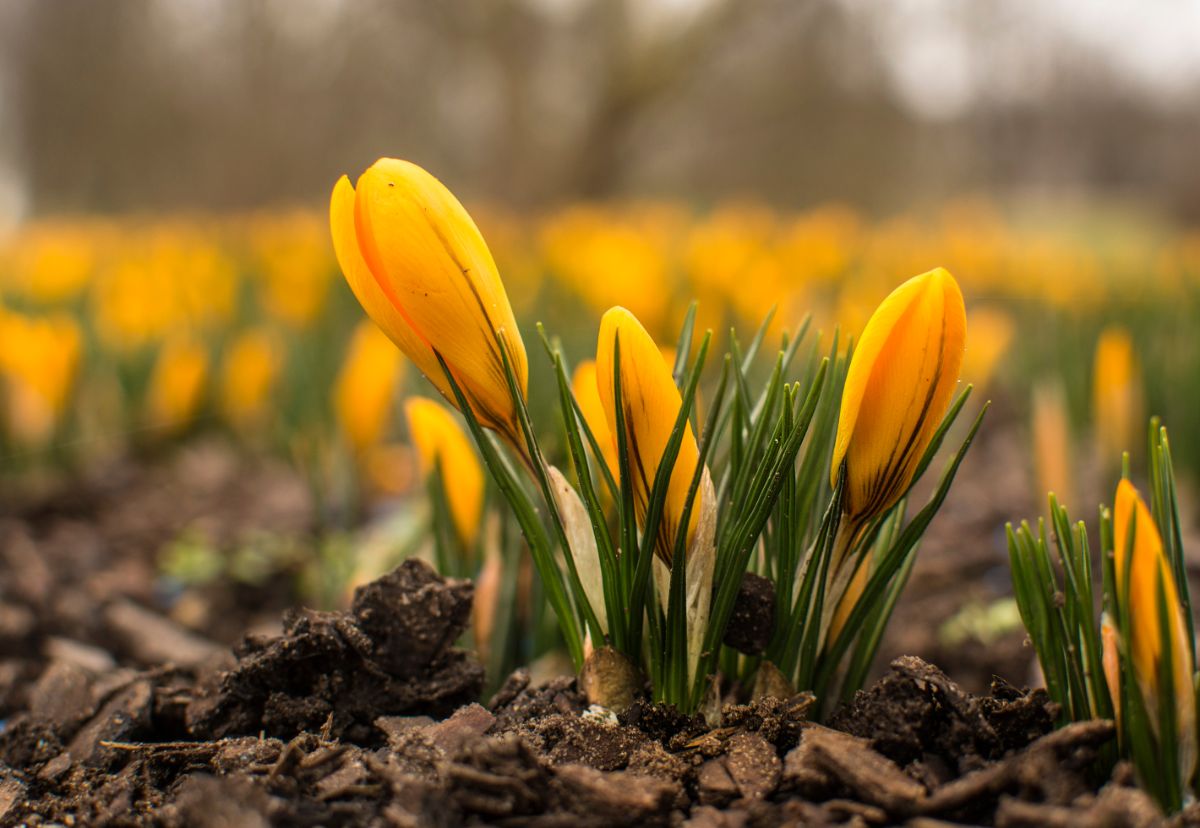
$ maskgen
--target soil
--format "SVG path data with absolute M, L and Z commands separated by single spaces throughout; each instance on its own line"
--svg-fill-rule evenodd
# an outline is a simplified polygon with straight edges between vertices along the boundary
M 526 671 L 515 672 L 486 704 L 477 703 L 485 676 L 474 656 L 454 646 L 469 617 L 472 587 L 411 561 L 356 591 L 348 609 L 326 612 L 297 608 L 286 572 L 253 587 L 226 581 L 165 595 L 157 557 L 163 545 L 200 521 L 217 541 L 235 541 L 243 531 L 304 532 L 312 529 L 313 512 L 303 486 L 279 466 L 242 458 L 218 444 L 202 444 L 154 464 L 124 467 L 36 502 L 13 502 L 0 520 L 0 813 L 0 825 L 156 825 L 179 826 L 338 825 L 677 825 L 743 828 L 771 825 L 1158 825 L 1164 819 L 1124 766 L 1098 777 L 1097 758 L 1114 736 L 1110 723 L 1094 722 L 1053 730 L 1055 710 L 1043 692 L 1025 690 L 1031 657 L 1019 632 L 1007 630 L 988 643 L 946 644 L 941 625 L 977 595 L 963 595 L 962 585 L 981 575 L 986 601 L 1005 592 L 994 570 L 1004 555 L 987 534 L 1004 499 L 967 473 L 927 542 L 884 650 L 877 681 L 820 725 L 807 719 L 812 700 L 804 696 L 726 704 L 713 722 L 640 701 L 619 716 L 587 704 L 570 676 L 534 683 Z M 1002 444 L 974 455 L 978 471 L 1005 450 Z M 950 676 L 909 652 L 942 658 Z M 1176 820 L 1200 825 L 1198 809 Z M 988 539 L 976 548 L 961 545 L 971 537 Z
M 137 670 L 100 662 L 69 650 L 58 651 L 28 692 L 26 706 L 7 721 L 0 739 L 0 820 L 7 825 L 247 825 L 689 825 L 694 826 L 943 824 L 947 821 L 1008 825 L 1155 825 L 1162 817 L 1121 768 L 1111 781 L 1094 777 L 1099 750 L 1114 737 L 1111 723 L 1091 722 L 1053 731 L 1054 707 L 1042 691 L 1027 692 L 998 681 L 988 696 L 966 694 L 937 668 L 913 656 L 895 660 L 888 675 L 834 714 L 828 728 L 808 721 L 809 697 L 764 698 L 747 705 L 726 704 L 716 726 L 658 705 L 637 702 L 620 716 L 587 705 L 570 677 L 533 687 L 526 671 L 515 672 L 486 707 L 472 701 L 482 689 L 483 670 L 471 655 L 452 646 L 469 620 L 471 583 L 441 578 L 422 562 L 412 560 L 357 591 L 349 611 L 287 611 L 278 636 L 253 636 L 199 664 Z

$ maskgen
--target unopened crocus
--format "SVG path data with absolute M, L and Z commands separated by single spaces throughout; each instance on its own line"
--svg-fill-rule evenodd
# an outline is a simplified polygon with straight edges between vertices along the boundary
M 843 509 L 854 524 L 884 513 L 901 498 L 911 483 L 918 464 L 947 409 L 958 380 L 963 354 L 966 325 L 963 298 L 955 279 L 944 269 L 938 268 L 904 282 L 881 303 L 869 319 L 856 348 L 846 378 L 830 477 L 835 485 L 840 469 L 845 466 L 846 484 Z
M 1114 468 L 1124 452 L 1132 450 L 1141 438 L 1140 431 L 1143 422 L 1140 376 L 1134 343 L 1128 331 L 1118 327 L 1110 327 L 1102 332 L 1096 344 L 1093 371 L 1093 407 L 1096 448 L 1105 467 Z
M 617 437 L 617 403 L 622 407 L 634 503 L 640 523 L 644 521 L 657 470 L 668 443 L 682 404 L 680 393 L 657 345 L 634 315 L 622 307 L 613 307 L 601 319 L 597 349 L 596 368 L 597 385 L 615 450 Z M 697 444 L 689 423 L 685 429 L 671 474 L 663 512 L 655 540 L 655 554 L 669 566 L 687 503 L 689 490 L 698 460 Z M 614 393 L 614 356 L 619 341 L 621 398 L 617 400 Z M 693 509 L 687 529 L 689 540 L 698 518 L 698 509 Z
M 453 194 L 441 182 L 418 165 L 384 157 L 362 174 L 354 186 L 344 175 L 333 188 L 330 215 L 335 252 L 348 283 L 366 312 L 453 405 L 456 399 L 437 359 L 440 354 L 480 423 L 502 434 L 516 447 L 522 446 L 515 404 L 508 387 L 501 348 L 505 349 L 520 393 L 524 395 L 527 383 L 527 355 L 492 255 L 474 221 Z
M 1073 443 L 1065 392 L 1061 380 L 1056 378 L 1037 382 L 1033 389 L 1031 403 L 1031 433 L 1035 479 L 1038 493 L 1042 495 L 1053 493 L 1060 503 L 1075 503 L 1073 464 Z
M 83 346 L 83 335 L 78 323 L 66 314 L 56 314 L 46 317 L 34 317 L 0 310 L 0 375 L 4 385 L 7 421 L 11 436 L 21 443 L 39 445 L 51 439 L 67 411 L 76 384 Z
M 465 550 L 472 549 L 478 536 L 483 501 L 484 485 L 483 470 L 467 435 L 448 409 L 431 399 L 412 397 L 405 402 L 405 410 L 411 438 L 417 450 L 422 475 L 427 477 L 439 468 L 447 501 L 456 530 Z
M 281 365 L 283 350 L 276 338 L 265 330 L 256 329 L 241 333 L 233 339 L 225 351 L 222 367 L 221 386 L 221 404 L 226 415 L 236 427 L 245 429 L 261 424 L 270 409 L 272 389 L 276 382 Z
M 1197 760 L 1194 673 L 1194 659 L 1176 584 L 1154 518 L 1135 488 L 1127 479 L 1118 484 L 1113 515 L 1114 569 L 1116 591 L 1121 605 L 1128 637 L 1125 648 L 1154 731 L 1159 735 L 1160 700 L 1165 695 L 1159 681 L 1168 662 L 1172 675 L 1181 780 L 1190 780 Z M 1167 629 L 1163 629 L 1160 607 L 1160 594 L 1167 609 Z
M 1009 348 L 1015 333 L 1015 325 L 1010 315 L 996 308 L 983 307 L 971 311 L 967 317 L 967 327 L 969 334 L 967 339 L 961 373 L 964 380 L 983 388 L 989 385 L 996 367 Z
M 620 306 L 607 311 L 601 321 L 597 350 L 596 371 L 598 390 L 612 435 L 618 434 L 617 405 L 621 406 L 633 497 L 639 523 L 643 525 L 658 469 L 683 403 L 682 398 L 659 348 L 634 315 Z M 684 611 L 687 622 L 687 659 L 689 680 L 695 678 L 710 613 L 715 562 L 716 494 L 708 469 L 702 469 L 696 499 L 685 527 L 684 520 L 691 483 L 699 462 L 698 447 L 690 425 L 686 425 L 670 477 L 659 526 L 654 539 L 655 560 L 653 571 L 660 602 L 666 609 L 675 545 L 681 532 L 685 532 Z M 618 343 L 621 395 L 618 401 L 615 391 Z
M 148 413 L 152 425 L 171 431 L 181 429 L 189 423 L 195 415 L 203 399 L 209 364 L 207 353 L 201 343 L 192 338 L 182 335 L 166 342 L 159 353 L 151 376 L 147 400 Z
M 362 320 L 354 331 L 333 388 L 333 405 L 340 429 L 356 455 L 362 457 L 382 442 L 392 413 L 397 389 L 403 375 L 404 361 L 402 356 L 371 320 Z

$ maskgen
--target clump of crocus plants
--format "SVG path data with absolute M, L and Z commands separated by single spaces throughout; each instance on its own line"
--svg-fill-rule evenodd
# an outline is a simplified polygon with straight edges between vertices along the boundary
M 352 184 L 343 176 L 332 193 L 331 222 L 337 256 L 350 286 L 368 314 L 462 415 L 490 476 L 519 524 L 568 653 L 598 702 L 619 706 L 646 686 L 655 698 L 693 711 L 721 685 L 814 691 L 823 706 L 860 686 L 913 563 L 919 539 L 940 506 L 983 415 L 968 429 L 926 505 L 908 515 L 911 486 L 924 474 L 971 392 L 955 394 L 965 335 L 964 301 L 953 277 L 942 268 L 911 278 L 882 301 L 854 349 L 813 341 L 804 322 L 770 354 L 765 345 L 770 316 L 746 346 L 731 331 L 723 358 L 713 359 L 713 333 L 695 336 L 695 306 L 688 311 L 670 360 L 632 312 L 614 306 L 599 321 L 596 353 L 573 370 L 556 339 L 537 331 L 556 380 L 539 391 L 556 401 L 562 430 L 553 455 L 530 414 L 527 352 L 491 254 L 468 212 L 438 180 L 412 163 L 382 158 Z M 772 586 L 767 635 L 752 641 L 729 624 L 750 576 Z M 437 466 L 444 492 L 455 490 L 445 453 Z M 465 538 L 470 527 L 446 520 Z
M 1132 760 L 1142 784 L 1168 812 L 1176 811 L 1195 794 L 1197 755 L 1195 640 L 1172 461 L 1166 429 L 1152 419 L 1149 438 L 1149 507 L 1130 479 L 1128 457 L 1111 507 L 1101 506 L 1099 518 L 1101 613 L 1097 618 L 1093 566 L 1086 523 L 1072 523 L 1065 508 L 1051 493 L 1049 521 L 1007 527 L 1015 591 L 1021 616 L 1036 651 L 1049 694 L 1061 707 L 1060 724 L 1091 719 L 1113 719 L 1118 727 L 1117 749 L 1106 757 L 1109 764 L 1119 756 Z

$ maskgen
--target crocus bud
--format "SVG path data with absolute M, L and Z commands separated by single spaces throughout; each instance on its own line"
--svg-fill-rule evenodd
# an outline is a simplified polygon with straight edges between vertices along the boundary
M 153 425 L 172 431 L 180 430 L 192 420 L 201 404 L 208 375 L 208 356 L 201 344 L 196 340 L 184 334 L 165 343 L 156 360 L 150 381 L 147 399 L 147 404 L 150 420 Z
M 1096 344 L 1093 371 L 1093 411 L 1096 447 L 1103 464 L 1110 468 L 1119 462 L 1123 452 L 1132 450 L 1143 437 L 1140 430 L 1143 423 L 1140 375 L 1134 344 L 1128 331 L 1122 328 L 1110 327 L 1103 331 Z
M 411 438 L 417 450 L 422 475 L 426 477 L 440 464 L 443 486 L 453 522 L 464 548 L 471 550 L 478 535 L 483 502 L 484 484 L 483 470 L 467 436 L 450 411 L 433 400 L 413 396 L 406 401 L 405 410 Z
M 396 390 L 403 376 L 404 360 L 374 324 L 367 320 L 362 320 L 354 331 L 333 388 L 333 405 L 340 428 L 356 455 L 363 456 L 382 441 L 392 413 Z
M 1157 733 L 1159 726 L 1160 675 L 1164 660 L 1169 660 L 1174 683 L 1173 694 L 1177 712 L 1179 763 L 1183 781 L 1190 780 L 1197 757 L 1195 710 L 1194 660 L 1174 578 L 1153 516 L 1129 480 L 1122 480 L 1118 485 L 1113 513 L 1114 567 L 1116 593 L 1122 598 L 1129 640 L 1125 642 L 1129 659 L 1153 729 Z M 1159 590 L 1165 598 L 1168 615 L 1168 629 L 1163 631 L 1159 607 Z M 1163 640 L 1170 643 L 1164 651 Z
M 335 252 L 348 283 L 367 313 L 453 405 L 456 399 L 438 361 L 440 353 L 480 423 L 499 432 L 515 446 L 522 446 L 516 411 L 506 380 L 500 347 L 505 347 L 521 395 L 527 386 L 527 355 L 492 256 L 472 218 L 449 190 L 425 170 L 407 161 L 383 158 L 361 175 L 355 188 L 344 175 L 333 188 L 330 216 Z
M 261 425 L 271 406 L 271 392 L 277 380 L 283 357 L 283 349 L 273 336 L 264 329 L 255 329 L 239 334 L 226 349 L 221 380 L 221 403 L 227 417 L 240 428 L 247 429 L 256 425 Z
M 1065 390 L 1059 378 L 1040 380 L 1033 387 L 1031 399 L 1031 430 L 1034 473 L 1038 494 L 1054 493 L 1060 503 L 1076 503 L 1072 435 Z
M 1104 612 L 1101 616 L 1100 628 L 1102 652 L 1102 667 L 1106 685 L 1111 699 L 1115 717 L 1119 723 L 1121 714 L 1120 666 L 1117 631 L 1108 613 Z
M 907 490 L 922 456 L 947 409 L 958 378 L 963 355 L 966 323 L 963 299 L 956 281 L 945 269 L 938 268 L 904 282 L 881 303 L 869 319 L 856 348 L 846 377 L 830 477 L 835 484 L 841 465 L 846 467 L 845 511 L 855 523 L 879 515 L 894 505 Z
M 623 307 L 613 307 L 602 316 L 597 347 L 596 371 L 598 390 L 613 439 L 617 439 L 616 399 L 614 393 L 614 353 L 618 340 L 620 349 L 621 400 L 634 501 L 639 523 L 644 522 L 655 475 L 678 416 L 683 400 L 657 345 L 635 317 Z M 687 502 L 689 489 L 698 461 L 698 448 L 691 427 L 687 424 L 672 471 L 663 513 L 655 540 L 655 554 L 669 566 Z M 701 510 L 694 508 L 686 528 L 689 543 Z

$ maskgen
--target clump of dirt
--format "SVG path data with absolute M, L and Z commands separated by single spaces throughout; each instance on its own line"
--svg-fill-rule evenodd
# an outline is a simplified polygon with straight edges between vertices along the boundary
M 410 559 L 391 573 L 356 590 L 349 612 L 289 611 L 284 618 L 284 633 L 276 637 L 249 637 L 235 648 L 236 666 L 219 674 L 215 691 L 191 702 L 186 711 L 187 728 L 193 735 L 210 739 L 261 732 L 286 739 L 306 730 L 324 729 L 325 735 L 362 743 L 378 741 L 373 721 L 381 715 L 419 713 L 442 716 L 478 698 L 484 679 L 482 667 L 467 653 L 452 646 L 469 622 L 473 587 L 468 581 L 442 579 L 424 563 Z
M 890 673 L 866 691 L 858 691 L 851 703 L 834 712 L 830 725 L 852 735 L 871 739 L 876 750 L 901 765 L 918 762 L 944 776 L 947 771 L 957 774 L 969 772 L 1011 750 L 1020 749 L 1050 729 L 1058 710 L 1042 690 L 1024 694 L 1001 681 L 993 684 L 999 695 L 980 698 L 964 692 L 940 670 L 916 657 L 906 656 L 893 660 Z

